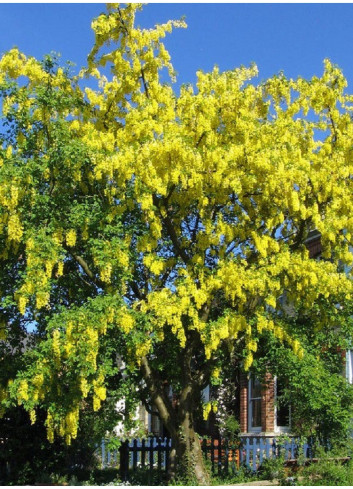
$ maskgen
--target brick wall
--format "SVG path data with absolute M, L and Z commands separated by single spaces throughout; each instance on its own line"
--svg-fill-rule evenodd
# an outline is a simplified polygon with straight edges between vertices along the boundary
M 263 433 L 273 433 L 275 428 L 275 384 L 271 375 L 267 374 L 263 385 L 261 397 L 261 429 Z M 248 376 L 244 373 L 240 373 L 240 428 L 242 433 L 249 433 L 248 422 Z
M 275 384 L 273 379 L 271 375 L 267 373 L 265 380 L 262 391 L 261 411 L 262 431 L 265 432 L 273 432 L 275 428 Z
M 248 378 L 245 373 L 241 373 L 240 376 L 240 428 L 241 432 L 247 432 L 248 430 L 247 425 L 248 427 Z

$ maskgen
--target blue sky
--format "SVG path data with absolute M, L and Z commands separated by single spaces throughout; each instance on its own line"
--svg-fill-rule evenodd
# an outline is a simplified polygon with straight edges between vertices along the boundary
M 185 14 L 188 25 L 188 30 L 181 29 L 168 36 L 166 44 L 170 51 L 175 68 L 179 74 L 178 81 L 182 83 L 195 81 L 195 73 L 198 69 L 209 70 L 217 63 L 223 71 L 254 61 L 259 67 L 259 80 L 264 79 L 283 70 L 288 77 L 321 75 L 323 67 L 323 58 L 328 57 L 342 68 L 353 93 L 353 4 L 169 4 L 148 4 L 136 20 L 144 28 Z M 91 19 L 105 9 L 104 4 L 0 4 L 0 53 L 16 45 L 26 54 L 40 57 L 53 50 L 61 53 L 63 60 L 71 60 L 81 67 L 92 44 L 93 36 L 90 26 Z

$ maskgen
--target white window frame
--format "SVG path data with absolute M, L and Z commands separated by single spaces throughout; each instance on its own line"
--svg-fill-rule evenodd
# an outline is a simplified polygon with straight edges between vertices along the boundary
M 248 432 L 253 432 L 260 433 L 262 430 L 262 426 L 252 426 L 252 405 L 253 407 L 252 401 L 256 399 L 260 399 L 260 403 L 262 400 L 262 395 L 261 393 L 260 397 L 254 398 L 252 396 L 252 380 L 256 380 L 254 376 L 250 376 L 248 383 Z M 261 408 L 262 410 L 262 406 L 261 404 Z
M 345 374 L 348 383 L 351 384 L 353 384 L 353 350 L 351 349 L 346 351 L 346 376 Z

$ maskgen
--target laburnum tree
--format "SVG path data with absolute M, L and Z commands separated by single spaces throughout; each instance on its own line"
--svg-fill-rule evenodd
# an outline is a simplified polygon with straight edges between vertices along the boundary
M 352 96 L 345 93 L 346 81 L 339 69 L 326 60 L 321 78 L 291 80 L 281 74 L 257 84 L 250 80 L 258 75 L 255 65 L 227 71 L 198 72 L 196 86 L 174 87 L 174 70 L 162 38 L 175 27 L 184 27 L 184 21 L 171 21 L 148 30 L 135 27 L 135 15 L 141 6 L 109 4 L 106 11 L 92 22 L 96 40 L 85 68 L 76 76 L 49 56 L 42 62 L 13 49 L 0 58 L 2 112 L 0 159 L 0 244 L 1 333 L 4 341 L 11 336 L 13 329 L 34 330 L 35 347 L 24 348 L 21 368 L 2 378 L 1 395 L 3 410 L 14 402 L 24 406 L 34 423 L 37 408 L 45 409 L 48 438 L 65 437 L 67 442 L 76 437 L 80 414 L 89 400 L 98 411 L 114 378 L 121 396 L 132 394 L 157 411 L 172 439 L 171 474 L 179 468 L 194 474 L 200 484 L 208 481 L 194 424 L 205 386 L 222 378 L 222 367 L 237 350 L 241 368 L 250 369 L 263 333 L 271 335 L 302 359 L 306 350 L 286 319 L 286 304 L 306 309 L 314 329 L 330 328 L 335 321 L 324 321 L 319 309 L 324 301 L 333 314 L 349 299 L 353 288 L 349 276 L 338 269 L 338 264 L 352 264 L 353 203 Z M 311 260 L 304 242 L 313 229 L 321 234 L 323 257 L 320 261 Z M 177 407 L 172 406 L 167 389 L 177 394 Z M 205 418 L 216 403 L 203 405 Z

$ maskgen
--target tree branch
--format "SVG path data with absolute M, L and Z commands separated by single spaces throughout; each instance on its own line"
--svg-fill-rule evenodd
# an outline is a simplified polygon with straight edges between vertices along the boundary
M 151 395 L 151 399 L 158 410 L 160 416 L 167 429 L 172 437 L 175 438 L 177 434 L 176 424 L 173 422 L 176 414 L 173 410 L 172 406 L 168 398 L 162 388 L 158 384 L 149 364 L 147 357 L 143 357 L 141 360 L 141 368 L 142 374 Z
M 83 256 L 78 255 L 72 251 L 68 250 L 67 250 L 70 254 L 81 267 L 85 273 L 97 287 L 104 289 L 105 288 L 105 284 L 98 278 L 96 276 L 91 270 L 89 266 L 86 261 L 81 257 Z
M 171 219 L 167 213 L 164 217 L 160 210 L 159 201 L 156 195 L 153 195 L 153 203 L 159 211 L 163 222 L 167 230 L 169 236 L 178 255 L 181 257 L 185 264 L 187 264 L 191 261 L 185 250 L 180 244 L 173 223 Z M 166 208 L 166 213 L 168 212 Z
M 150 98 L 149 95 L 148 87 L 145 77 L 143 68 L 141 68 L 141 77 L 143 84 L 146 96 L 149 99 Z

